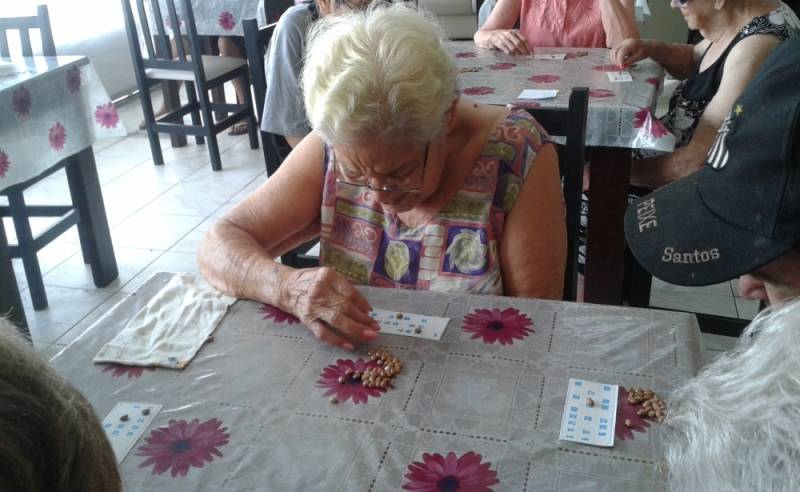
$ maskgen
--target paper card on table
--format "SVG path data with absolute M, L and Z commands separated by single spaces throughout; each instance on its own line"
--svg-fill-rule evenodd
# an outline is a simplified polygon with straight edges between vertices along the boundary
M 450 319 L 446 318 L 393 311 L 375 309 L 371 311 L 370 316 L 378 322 L 380 326 L 380 333 L 385 334 L 391 334 L 438 340 L 440 339 L 444 332 Z
M 630 72 L 626 71 L 618 71 L 614 72 L 606 72 L 608 77 L 611 82 L 632 82 L 633 80 L 632 76 L 631 76 Z
M 570 378 L 568 388 L 559 436 L 560 440 L 572 441 L 584 444 L 609 447 L 614 446 L 614 432 L 616 421 L 618 386 L 614 385 Z
M 114 452 L 119 465 L 152 422 L 163 406 L 159 404 L 126 402 L 119 402 L 103 420 L 102 426 Z
M 552 90 L 530 89 L 526 89 L 519 94 L 518 99 L 544 99 L 553 98 L 557 96 L 559 90 Z
M 553 53 L 551 54 L 534 54 L 532 59 L 539 60 L 563 60 L 567 57 L 565 53 Z

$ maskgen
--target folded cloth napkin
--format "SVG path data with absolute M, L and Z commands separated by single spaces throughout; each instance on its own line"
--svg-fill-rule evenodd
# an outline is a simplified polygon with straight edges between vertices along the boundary
M 16 65 L 12 62 L 0 60 L 0 77 L 10 76 L 16 74 L 19 70 Z
M 95 363 L 117 363 L 139 366 L 157 366 L 169 368 L 182 369 L 191 361 L 224 316 L 228 307 L 237 300 L 211 288 L 202 278 L 186 274 L 176 274 L 142 309 L 138 311 L 117 336 L 103 347 L 93 359 Z

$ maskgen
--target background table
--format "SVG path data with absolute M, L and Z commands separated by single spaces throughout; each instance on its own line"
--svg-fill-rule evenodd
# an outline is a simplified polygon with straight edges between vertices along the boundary
M 202 36 L 243 36 L 242 20 L 254 18 L 258 20 L 259 28 L 270 22 L 276 22 L 281 13 L 295 2 L 291 0 L 191 0 L 192 10 L 194 15 L 197 33 Z M 168 27 L 172 27 L 168 23 L 169 16 L 167 4 L 164 0 L 160 0 L 161 15 Z M 185 17 L 183 11 L 182 0 L 175 0 L 176 10 L 181 24 Z
M 634 82 L 611 83 L 605 71 L 617 69 L 610 62 L 607 49 L 566 48 L 535 48 L 536 53 L 566 53 L 566 60 L 536 60 L 529 57 L 509 56 L 497 51 L 476 48 L 471 41 L 447 43 L 461 70 L 459 81 L 462 94 L 471 99 L 488 104 L 554 107 L 567 108 L 571 88 L 580 86 L 590 88 L 589 111 L 587 125 L 587 146 L 591 146 L 591 164 L 587 257 L 584 301 L 621 305 L 625 246 L 623 223 L 631 161 L 631 149 L 644 149 L 668 152 L 674 150 L 675 138 L 653 114 L 664 76 L 664 69 L 650 60 L 642 60 L 629 70 Z M 516 99 L 523 89 L 559 89 L 557 98 L 533 101 Z
M 282 490 L 367 491 L 400 490 L 411 462 L 424 462 L 424 453 L 478 453 L 499 481 L 492 489 L 502 491 L 655 490 L 661 482 L 656 468 L 661 452 L 658 424 L 627 433 L 612 449 L 585 446 L 557 439 L 569 376 L 629 386 L 648 386 L 665 396 L 674 387 L 697 372 L 701 364 L 699 332 L 693 315 L 678 313 L 484 296 L 453 295 L 371 288 L 362 289 L 374 307 L 453 318 L 440 342 L 386 335 L 379 342 L 402 360 L 404 367 L 390 391 L 369 395 L 357 393 L 367 401 L 357 404 L 341 395 L 339 404 L 330 403 L 320 382 L 327 367 L 329 374 L 367 356 L 365 346 L 354 354 L 323 345 L 293 319 L 246 300 L 233 304 L 210 341 L 184 371 L 92 364 L 91 359 L 172 276 L 163 272 L 151 278 L 53 359 L 51 363 L 86 395 L 102 418 L 120 401 L 160 403 L 165 407 L 120 466 L 127 490 Z M 518 338 L 511 345 L 489 344 L 462 329 L 464 317 L 479 308 L 515 311 L 533 322 L 528 332 L 517 323 Z M 624 417 L 641 421 L 623 405 Z M 334 374 L 329 385 L 342 390 Z
M 17 60 L 19 73 L 0 78 L 0 171 L 0 191 L 28 181 L 71 159 L 75 162 L 69 177 L 70 185 L 81 198 L 80 203 L 73 204 L 80 210 L 82 219 L 90 222 L 93 229 L 101 239 L 96 250 L 106 268 L 100 275 L 110 281 L 117 276 L 117 272 L 91 146 L 99 138 L 124 136 L 126 132 L 117 112 L 88 58 L 71 56 L 35 57 Z M 0 231 L 0 313 L 11 311 L 13 320 L 24 325 L 25 320 L 4 231 Z

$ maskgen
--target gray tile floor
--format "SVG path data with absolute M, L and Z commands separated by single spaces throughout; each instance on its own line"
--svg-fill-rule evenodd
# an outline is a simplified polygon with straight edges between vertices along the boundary
M 263 182 L 266 178 L 261 150 L 250 150 L 245 136 L 220 135 L 223 171 L 215 174 L 211 170 L 205 146 L 197 146 L 191 139 L 187 147 L 172 149 L 167 138 L 162 138 L 165 166 L 155 166 L 151 159 L 148 143 L 143 131 L 134 131 L 141 117 L 137 98 L 120 107 L 121 117 L 130 133 L 126 138 L 98 141 L 94 148 L 120 274 L 116 281 L 102 289 L 94 288 L 90 270 L 82 261 L 77 236 L 73 229 L 39 253 L 50 308 L 37 312 L 32 309 L 21 262 L 15 260 L 14 264 L 35 346 L 50 358 L 87 328 L 106 311 L 156 271 L 197 272 L 195 253 L 198 242 L 214 220 Z M 696 289 L 674 286 L 655 280 L 651 300 L 653 306 L 698 312 L 708 312 L 733 317 L 751 318 L 755 312 L 754 305 L 736 297 L 734 287 L 730 283 Z M 65 173 L 59 172 L 42 181 L 25 195 L 29 203 L 69 203 Z M 703 338 L 709 361 L 731 347 L 736 339 L 705 334 Z M 40 230 L 48 225 L 47 219 L 33 220 L 35 230 Z M 5 225 L 10 237 L 14 241 L 13 226 L 8 220 Z

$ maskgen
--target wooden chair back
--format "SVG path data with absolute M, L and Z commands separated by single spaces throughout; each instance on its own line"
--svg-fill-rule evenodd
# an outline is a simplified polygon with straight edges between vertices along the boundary
M 33 16 L 19 17 L 8 17 L 0 18 L 0 57 L 9 58 L 11 57 L 7 33 L 9 31 L 18 31 L 20 39 L 21 51 L 23 57 L 30 57 L 34 56 L 31 40 L 31 31 L 38 29 L 41 38 L 42 56 L 56 56 L 56 51 L 49 19 L 48 9 L 46 5 L 39 5 L 37 8 L 37 15 Z

